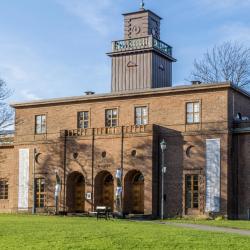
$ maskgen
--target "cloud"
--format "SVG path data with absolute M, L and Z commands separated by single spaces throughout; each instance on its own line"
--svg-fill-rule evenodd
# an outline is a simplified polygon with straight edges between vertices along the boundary
M 33 93 L 29 90 L 27 89 L 23 89 L 25 90 L 21 90 L 20 94 L 21 92 L 21 94 L 24 99 L 29 101 L 36 100 L 40 100 L 41 98 L 37 96 L 37 95 Z
M 93 1 L 71 0 L 72 1 L 64 0 L 56 0 L 57 3 L 61 5 L 70 13 L 76 16 L 82 20 L 86 25 L 90 27 L 101 35 L 105 35 L 109 33 L 109 29 L 112 25 L 112 13 L 114 9 L 118 4 L 119 0 L 113 1 L 115 0 L 97 0 Z
M 223 10 L 230 9 L 234 8 L 233 9 L 241 7 L 246 7 L 250 6 L 250 0 L 220 0 L 222 1 L 214 0 L 194 0 L 198 3 L 196 4 L 202 5 L 207 8 L 214 10 L 217 9 L 225 9 Z
M 224 25 L 219 27 L 216 33 L 220 36 L 220 41 L 236 41 L 242 43 L 247 46 L 250 46 L 250 27 L 243 23 L 237 22 L 235 23 L 228 23 Z
M 28 77 L 28 75 L 26 71 L 18 65 L 12 64 L 2 64 L 4 63 L 0 64 L 1 76 L 4 78 L 10 78 L 14 80 L 15 81 L 19 81 L 26 80 Z

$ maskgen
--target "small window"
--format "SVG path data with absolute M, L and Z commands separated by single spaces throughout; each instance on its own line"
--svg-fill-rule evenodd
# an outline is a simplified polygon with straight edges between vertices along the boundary
M 42 134 L 46 133 L 46 115 L 38 115 L 36 116 L 35 117 L 35 133 L 38 134 Z
M 8 180 L 4 179 L 0 179 L 0 200 L 7 200 L 8 198 Z
M 148 124 L 148 108 L 145 106 L 141 106 L 143 107 L 136 107 L 135 110 L 135 124 L 138 125 L 144 125 Z
M 199 180 L 198 175 L 186 175 L 185 178 L 185 199 L 186 209 L 198 209 L 199 207 Z
M 78 112 L 77 116 L 78 118 L 78 125 L 77 123 L 78 128 L 80 128 L 84 129 L 89 128 L 89 113 L 88 111 L 84 111 L 82 112 Z
M 189 124 L 195 123 L 199 123 L 200 121 L 200 103 L 198 102 L 195 102 L 191 103 L 187 103 L 186 108 L 186 120 L 187 118 L 186 122 Z
M 36 207 L 39 208 L 44 208 L 45 206 L 46 193 L 45 192 L 45 178 L 37 178 L 35 179 L 36 201 Z
M 118 109 L 109 109 L 105 111 L 105 126 L 108 127 L 114 127 L 118 126 Z

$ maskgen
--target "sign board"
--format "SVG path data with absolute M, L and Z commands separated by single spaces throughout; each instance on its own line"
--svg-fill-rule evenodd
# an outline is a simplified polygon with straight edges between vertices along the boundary
M 18 210 L 28 210 L 28 203 L 29 183 L 29 149 L 19 149 L 19 176 L 18 195 Z
M 207 139 L 206 142 L 206 207 L 205 211 L 208 212 L 219 212 L 220 210 L 220 177 L 221 173 L 220 168 L 220 162 L 221 158 L 220 151 L 221 146 L 220 145 L 220 139 Z
M 92 195 L 91 192 L 87 192 L 85 196 L 86 198 L 86 200 L 91 200 L 92 199 Z

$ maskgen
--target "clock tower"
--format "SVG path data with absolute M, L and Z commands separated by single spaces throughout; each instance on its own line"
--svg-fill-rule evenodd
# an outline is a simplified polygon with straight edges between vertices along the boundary
M 121 40 L 112 42 L 112 52 L 107 54 L 112 58 L 112 92 L 116 92 L 143 89 L 166 87 L 172 86 L 172 62 L 176 61 L 172 56 L 172 47 L 160 40 L 160 26 L 161 18 L 151 11 L 142 8 L 138 11 L 124 14 L 124 40 Z

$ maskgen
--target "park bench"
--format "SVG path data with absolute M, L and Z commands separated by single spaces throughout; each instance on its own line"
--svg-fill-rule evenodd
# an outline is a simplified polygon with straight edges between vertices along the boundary
M 96 209 L 96 215 L 97 219 L 101 218 L 105 218 L 106 220 L 110 218 L 111 214 L 111 208 L 110 208 L 106 206 L 97 206 Z

